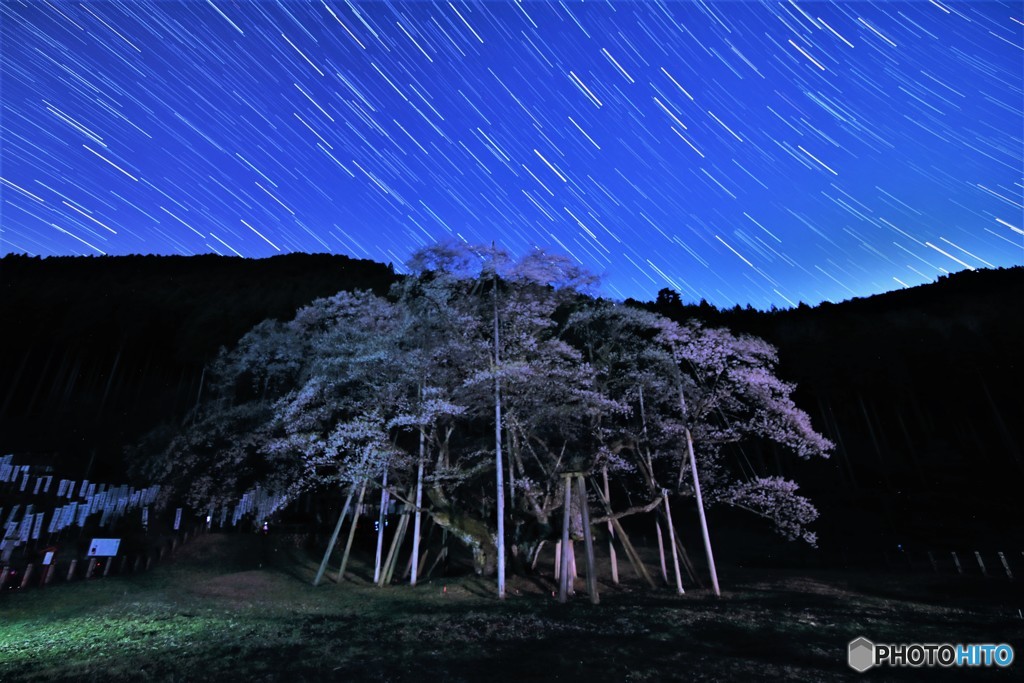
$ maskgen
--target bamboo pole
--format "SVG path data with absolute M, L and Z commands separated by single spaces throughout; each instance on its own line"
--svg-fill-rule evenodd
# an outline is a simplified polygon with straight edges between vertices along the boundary
M 610 520 L 607 524 L 608 538 L 608 544 L 612 576 L 612 580 L 615 585 L 619 585 L 619 576 L 616 551 L 614 545 L 615 534 L 613 526 Z M 604 496 L 606 500 L 610 501 L 610 491 L 606 465 L 602 469 Z
M 562 549 L 560 560 L 559 592 L 558 597 L 559 602 L 566 603 L 568 594 L 569 576 L 569 544 L 571 495 L 570 474 L 563 475 L 564 487 L 563 524 L 561 543 Z
M 352 520 L 341 563 L 337 577 L 337 583 L 341 584 L 350 555 L 350 551 L 352 546 L 360 515 L 360 512 L 364 497 L 368 481 L 364 480 L 361 487 L 356 506 L 353 512 Z
M 612 518 L 610 520 L 617 535 L 637 576 L 645 579 L 652 589 L 656 588 L 656 584 L 650 576 L 639 555 L 626 533 L 617 519 Z M 601 491 L 595 487 L 599 497 L 605 510 L 606 514 L 611 515 L 612 511 L 610 505 L 607 500 L 601 495 Z
M 330 556 L 334 548 L 344 520 L 349 508 L 354 492 L 354 487 L 350 487 L 343 509 L 339 517 L 316 575 L 313 581 L 313 586 L 317 586 L 321 580 L 326 570 Z
M 685 592 L 683 588 L 681 577 L 679 559 L 677 549 L 674 540 L 675 534 L 673 521 L 671 515 L 667 489 L 662 489 L 662 493 L 665 511 L 670 537 L 674 541 L 671 543 L 673 564 L 677 590 L 677 594 L 681 595 Z
M 583 531 L 585 543 L 588 593 L 592 604 L 599 604 L 596 568 L 588 502 L 585 484 L 582 474 L 577 474 L 577 489 L 581 507 Z
M 387 481 L 388 473 L 386 468 L 383 477 L 380 508 L 378 522 L 378 529 L 376 551 L 375 558 L 374 583 L 378 582 L 380 578 L 384 531 L 386 522 L 386 514 L 389 503 L 389 496 L 387 488 Z
M 696 461 L 694 453 L 691 433 L 687 427 L 686 434 L 688 452 L 690 460 L 695 494 L 702 532 L 714 592 L 717 597 L 721 595 L 708 528 L 701 492 Z
M 411 569 L 410 586 L 416 586 L 419 570 L 418 557 L 421 532 L 421 516 L 423 475 L 425 451 L 425 434 L 421 428 L 419 436 L 419 459 L 417 473 L 416 491 L 414 517 L 413 545 L 411 557 Z
M 398 526 L 387 556 L 385 561 L 384 570 L 378 585 L 381 587 L 390 584 L 397 560 L 398 549 L 404 539 L 408 525 L 408 515 L 403 514 Z
M 668 579 L 664 547 L 662 531 L 660 523 L 656 516 L 655 520 L 657 545 L 659 553 L 660 567 L 663 579 L 666 584 L 668 583 Z

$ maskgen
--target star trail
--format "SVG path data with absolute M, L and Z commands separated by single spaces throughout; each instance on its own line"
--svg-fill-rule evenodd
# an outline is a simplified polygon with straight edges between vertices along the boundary
M 39 255 L 218 254 L 258 258 L 289 252 L 332 252 L 401 265 L 415 248 L 445 238 L 498 243 L 517 254 L 538 246 L 565 253 L 603 276 L 606 295 L 650 300 L 661 287 L 677 289 L 685 300 L 762 308 L 841 300 L 929 282 L 948 271 L 1024 264 L 1024 140 L 1024 6 L 1019 2 L 795 2 L 571 2 L 255 2 L 225 0 L 81 2 L 1 1 L 0 252 Z

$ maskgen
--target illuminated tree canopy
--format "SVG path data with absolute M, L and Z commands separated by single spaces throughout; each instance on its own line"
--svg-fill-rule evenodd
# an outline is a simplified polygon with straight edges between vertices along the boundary
M 735 460 L 731 444 L 765 440 L 801 458 L 826 456 L 833 445 L 812 429 L 808 416 L 789 398 L 794 387 L 775 376 L 776 350 L 761 340 L 691 323 L 681 325 L 657 315 L 589 296 L 585 290 L 594 279 L 565 258 L 538 251 L 518 260 L 498 248 L 444 242 L 416 253 L 409 274 L 385 298 L 368 293 L 341 293 L 301 308 L 290 322 L 264 321 L 243 337 L 234 349 L 223 351 L 211 368 L 208 388 L 194 416 L 166 448 L 147 457 L 149 475 L 173 486 L 198 508 L 225 504 L 256 483 L 290 500 L 304 491 L 368 482 L 380 487 L 387 471 L 389 488 L 400 500 L 408 500 L 422 463 L 423 511 L 473 549 L 478 572 L 494 572 L 500 544 L 522 563 L 531 560 L 541 541 L 553 538 L 561 516 L 563 472 L 607 473 L 615 489 L 628 494 L 629 508 L 612 510 L 610 516 L 621 517 L 653 509 L 666 489 L 673 497 L 693 496 L 686 439 L 691 438 L 707 501 L 746 509 L 769 520 L 785 538 L 816 542 L 808 527 L 818 513 L 793 482 L 764 475 Z M 504 515 L 511 533 L 497 534 L 496 433 L 504 456 Z M 610 515 L 595 502 L 595 524 Z

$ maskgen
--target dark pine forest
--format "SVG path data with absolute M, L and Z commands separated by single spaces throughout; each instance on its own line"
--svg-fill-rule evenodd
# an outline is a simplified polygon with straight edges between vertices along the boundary
M 764 338 L 779 348 L 779 376 L 797 384 L 796 403 L 810 414 L 815 428 L 837 444 L 831 460 L 792 463 L 766 448 L 742 453 L 761 473 L 791 476 L 819 508 L 820 550 L 798 548 L 770 535 L 736 533 L 734 557 L 751 562 L 813 557 L 824 563 L 853 561 L 862 549 L 898 554 L 898 547 L 985 550 L 1022 546 L 1024 536 L 1018 520 L 1024 519 L 1024 315 L 1024 267 L 950 274 L 931 284 L 847 302 L 786 310 L 716 309 L 708 304 L 683 301 L 674 291 L 662 290 L 654 302 L 626 302 L 682 321 L 691 318 Z M 292 254 L 258 261 L 212 256 L 170 257 L 33 258 L 13 255 L 0 259 L 0 323 L 4 332 L 0 362 L 0 454 L 14 453 L 19 462 L 47 462 L 67 475 L 125 481 L 130 467 L 125 452 L 156 427 L 181 425 L 200 396 L 205 366 L 222 347 L 229 347 L 258 322 L 268 318 L 290 319 L 297 308 L 341 290 L 368 289 L 383 295 L 398 276 L 390 266 L 338 256 Z M 719 512 L 719 528 L 732 526 L 728 513 Z

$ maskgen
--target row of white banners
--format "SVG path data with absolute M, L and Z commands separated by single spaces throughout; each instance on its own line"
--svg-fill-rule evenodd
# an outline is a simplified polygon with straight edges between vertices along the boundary
M 148 523 L 149 506 L 155 501 L 160 489 L 158 484 L 140 490 L 124 485 L 115 487 L 86 480 L 80 481 L 60 479 L 56 491 L 57 498 L 76 499 L 51 511 L 47 528 L 47 533 L 56 533 L 70 526 L 84 527 L 89 515 L 102 514 L 99 524 L 105 528 L 111 520 L 142 507 L 142 522 L 145 527 Z M 17 545 L 39 538 L 48 512 L 35 512 L 35 504 L 14 505 L 7 513 L 0 537 L 0 551 L 10 543 Z M 243 516 L 254 513 L 256 520 L 265 520 L 287 501 L 281 496 L 256 488 L 245 493 L 236 505 L 222 507 L 219 517 L 219 527 L 224 526 L 230 513 L 232 526 L 236 526 Z M 33 495 L 49 495 L 53 480 L 51 475 L 35 476 L 28 465 L 15 466 L 11 463 L 13 455 L 0 456 L 0 484 L 21 481 L 18 490 L 23 493 L 32 490 Z M 177 508 L 174 529 L 179 529 L 182 510 Z M 214 511 L 211 507 L 207 520 L 212 525 Z M 0 506 L 0 520 L 4 520 L 4 508 Z

